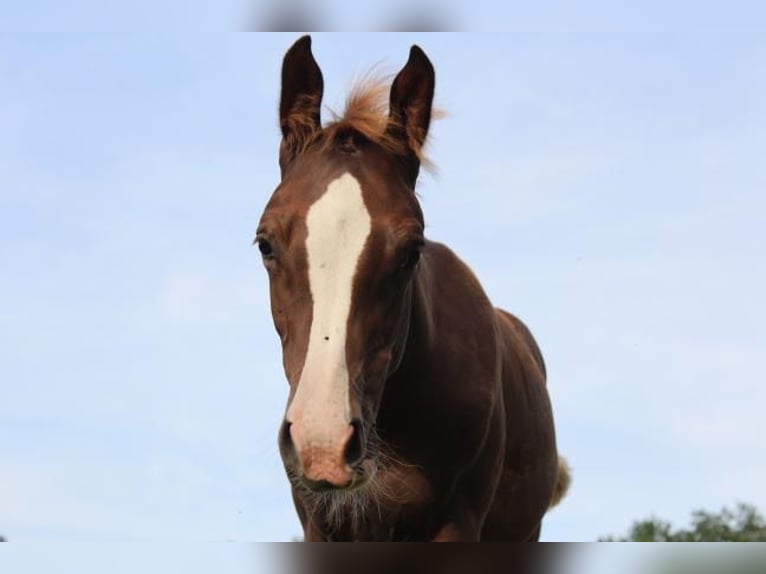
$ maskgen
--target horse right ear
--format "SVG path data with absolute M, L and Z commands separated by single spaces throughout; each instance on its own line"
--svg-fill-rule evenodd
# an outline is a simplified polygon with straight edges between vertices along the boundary
M 321 128 L 320 110 L 323 92 L 323 76 L 311 50 L 311 37 L 307 34 L 295 42 L 285 55 L 282 68 L 282 80 L 280 104 L 280 125 L 282 133 L 279 162 L 283 173 L 288 165 L 301 153 Z
M 394 79 L 391 89 L 389 107 L 389 119 L 386 131 L 388 135 L 403 142 L 409 151 L 408 158 L 409 177 L 414 182 L 418 175 L 422 148 L 426 139 L 431 118 L 435 81 L 434 66 L 420 47 L 412 45 L 407 63 Z

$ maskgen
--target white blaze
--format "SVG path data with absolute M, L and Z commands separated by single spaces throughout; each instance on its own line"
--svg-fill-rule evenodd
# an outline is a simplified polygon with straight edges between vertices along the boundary
M 349 378 L 346 361 L 347 324 L 351 305 L 353 281 L 359 260 L 371 229 L 371 219 L 364 202 L 360 184 L 352 175 L 347 172 L 329 184 L 327 190 L 309 209 L 306 220 L 308 232 L 306 242 L 309 284 L 313 302 L 313 314 L 306 358 L 297 389 L 287 415 L 289 421 L 296 423 L 295 417 L 300 419 L 300 426 L 305 433 L 302 440 L 316 447 L 331 446 L 340 431 L 345 431 L 351 421 L 349 395 Z

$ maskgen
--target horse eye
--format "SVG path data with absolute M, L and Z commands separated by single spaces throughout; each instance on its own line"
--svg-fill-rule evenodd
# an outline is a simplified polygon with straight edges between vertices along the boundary
M 411 248 L 409 252 L 406 260 L 403 266 L 406 269 L 411 269 L 415 267 L 420 260 L 421 252 L 421 245 L 416 246 Z
M 258 248 L 263 257 L 266 258 L 272 257 L 274 253 L 272 245 L 268 241 L 261 238 L 257 240 Z

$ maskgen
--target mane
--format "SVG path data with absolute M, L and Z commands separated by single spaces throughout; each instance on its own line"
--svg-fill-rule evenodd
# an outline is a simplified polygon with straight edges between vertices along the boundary
M 389 77 L 372 74 L 368 74 L 355 82 L 347 95 L 343 114 L 338 114 L 330 109 L 333 120 L 322 129 L 328 137 L 326 141 L 331 142 L 337 134 L 350 130 L 357 132 L 391 154 L 404 155 L 413 151 L 422 165 L 428 169 L 433 169 L 433 164 L 426 155 L 418 137 L 403 125 L 391 125 L 393 120 L 389 117 L 389 107 L 388 98 L 391 82 Z M 432 120 L 439 118 L 443 115 L 441 111 L 433 109 L 431 115 Z M 406 140 L 395 136 L 397 132 L 407 134 Z M 394 130 L 387 129 L 394 126 Z

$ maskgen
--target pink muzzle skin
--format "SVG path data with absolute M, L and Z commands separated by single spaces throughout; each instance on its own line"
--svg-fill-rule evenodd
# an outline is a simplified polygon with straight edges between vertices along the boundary
M 297 421 L 290 425 L 291 438 L 295 447 L 302 470 L 303 478 L 315 483 L 324 482 L 338 488 L 344 488 L 351 484 L 353 476 L 353 471 L 346 462 L 345 452 L 349 441 L 354 432 L 353 426 L 348 424 L 344 427 L 333 425 L 332 429 L 323 429 L 324 432 L 311 434 Z

